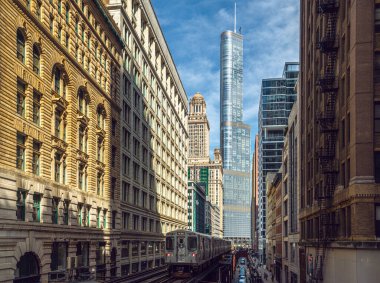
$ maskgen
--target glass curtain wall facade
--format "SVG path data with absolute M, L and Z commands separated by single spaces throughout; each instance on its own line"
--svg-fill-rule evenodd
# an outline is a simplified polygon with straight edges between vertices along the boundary
M 262 82 L 259 111 L 259 188 L 258 221 L 259 253 L 262 259 L 265 263 L 266 204 L 266 186 L 265 181 L 268 172 L 277 172 L 281 166 L 282 162 L 282 151 L 284 144 L 284 138 L 285 130 L 288 124 L 288 118 L 297 97 L 295 87 L 298 77 L 299 63 L 293 63 L 287 62 L 285 65 L 282 78 L 264 79 Z
M 221 34 L 221 72 L 220 76 L 221 92 L 220 126 L 221 130 L 221 148 L 223 163 L 224 177 L 224 195 L 223 199 L 224 205 L 224 237 L 231 240 L 236 244 L 250 242 L 250 204 L 251 200 L 250 171 L 250 126 L 243 124 L 243 35 L 227 31 Z

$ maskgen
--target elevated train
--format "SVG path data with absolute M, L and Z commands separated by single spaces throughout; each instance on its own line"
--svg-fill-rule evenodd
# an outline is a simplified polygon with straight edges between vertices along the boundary
M 167 233 L 166 237 L 165 256 L 165 261 L 168 266 L 170 274 L 178 274 L 195 273 L 202 270 L 216 260 L 222 255 L 231 251 L 231 242 L 217 237 L 213 237 L 209 235 L 194 232 L 187 230 L 177 230 Z

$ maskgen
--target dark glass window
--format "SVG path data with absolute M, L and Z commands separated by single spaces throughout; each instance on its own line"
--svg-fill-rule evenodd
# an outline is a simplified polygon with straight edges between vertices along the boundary
M 17 58 L 23 63 L 25 63 L 25 40 L 24 36 L 20 30 L 17 30 Z
M 188 250 L 191 251 L 197 250 L 197 237 L 188 237 Z
M 37 46 L 35 44 L 33 47 L 33 71 L 37 74 L 39 75 L 40 73 L 40 52 Z
M 375 165 L 374 163 L 375 175 L 374 173 L 375 177 L 375 181 L 376 183 L 380 183 L 380 152 L 375 152 L 374 155 L 374 159 L 375 159 L 374 161 Z
M 174 249 L 174 237 L 172 237 L 168 236 L 167 238 L 166 236 L 166 250 L 169 251 L 173 251 Z
M 375 225 L 376 233 L 376 237 L 380 237 L 380 204 L 377 204 L 375 207 Z

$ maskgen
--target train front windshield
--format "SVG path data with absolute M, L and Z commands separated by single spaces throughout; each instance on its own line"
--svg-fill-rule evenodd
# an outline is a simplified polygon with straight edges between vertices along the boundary
M 174 237 L 172 237 L 168 236 L 167 238 L 166 236 L 166 250 L 171 251 L 175 250 L 174 249 Z
M 189 251 L 193 251 L 197 250 L 197 237 L 195 236 L 189 236 L 188 239 L 188 249 Z

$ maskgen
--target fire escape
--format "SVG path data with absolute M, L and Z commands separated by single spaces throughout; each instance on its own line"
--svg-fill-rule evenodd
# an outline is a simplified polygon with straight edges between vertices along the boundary
M 318 238 L 316 242 L 316 253 L 314 265 L 314 273 L 312 277 L 314 282 L 323 282 L 323 269 L 327 246 L 334 237 L 336 226 L 335 220 L 331 211 L 334 192 L 337 180 L 338 166 L 336 159 L 336 147 L 338 131 L 338 124 L 336 120 L 336 106 L 338 87 L 338 81 L 336 77 L 336 66 L 338 50 L 337 29 L 337 20 L 339 8 L 339 0 L 317 0 L 317 5 L 318 13 L 323 16 L 325 29 L 321 38 L 317 44 L 325 63 L 323 72 L 316 83 L 320 91 L 323 108 L 317 117 L 321 135 L 323 141 L 318 154 L 320 170 L 323 180 L 323 184 L 318 193 L 319 217 L 319 223 Z

